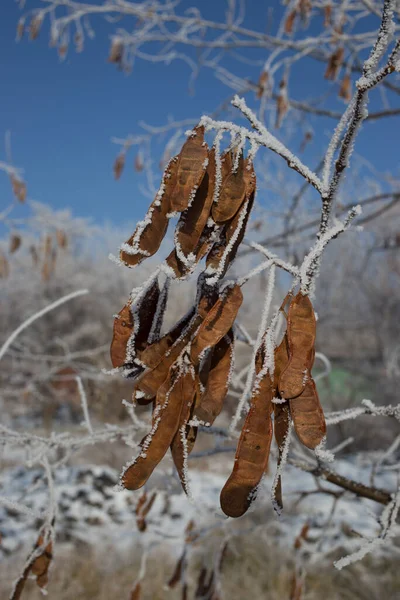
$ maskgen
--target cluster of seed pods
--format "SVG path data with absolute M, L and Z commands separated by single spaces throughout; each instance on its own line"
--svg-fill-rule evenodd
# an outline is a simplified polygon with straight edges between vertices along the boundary
M 134 380 L 133 398 L 137 404 L 151 404 L 153 408 L 151 429 L 141 442 L 139 455 L 125 467 L 121 477 L 122 486 L 135 491 L 144 485 L 169 448 L 184 490 L 188 493 L 187 458 L 195 443 L 198 423 L 210 426 L 222 410 L 233 368 L 234 348 L 234 323 L 243 298 L 240 284 L 222 282 L 243 238 L 255 195 L 256 180 L 252 162 L 243 156 L 243 150 L 229 149 L 221 156 L 204 142 L 204 127 L 196 127 L 183 146 L 181 152 L 168 163 L 159 191 L 145 216 L 127 242 L 121 246 L 120 259 L 126 266 L 133 267 L 158 251 L 172 216 L 179 216 L 174 235 L 174 248 L 167 258 L 162 269 L 168 276 L 160 290 L 158 273 L 127 303 L 115 318 L 111 352 L 112 365 Z M 257 354 L 256 384 L 237 450 L 234 469 L 221 494 L 221 507 L 227 515 L 237 517 L 245 513 L 267 466 L 272 435 L 271 413 L 275 412 L 275 435 L 280 449 L 287 434 L 291 417 L 302 443 L 313 448 L 319 444 L 325 432 L 323 416 L 310 372 L 314 358 L 315 318 L 309 298 L 300 294 L 292 302 L 289 309 L 287 333 L 275 353 L 275 369 L 273 380 L 265 367 L 262 347 Z M 191 275 L 199 262 L 205 256 L 205 268 L 198 277 L 196 299 L 191 309 L 169 330 L 161 336 L 170 279 L 182 279 Z M 273 402 L 273 398 L 281 398 L 280 403 Z

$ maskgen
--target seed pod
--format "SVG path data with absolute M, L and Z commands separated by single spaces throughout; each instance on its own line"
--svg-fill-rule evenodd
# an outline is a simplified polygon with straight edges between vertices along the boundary
M 25 182 L 24 182 L 18 178 L 13 174 L 11 174 L 10 179 L 11 179 L 12 189 L 15 196 L 18 200 L 19 202 L 24 203 L 26 199 L 26 195 L 27 191 Z
M 186 554 L 185 549 L 184 550 L 177 562 L 173 573 L 167 584 L 167 588 L 171 589 L 175 588 L 177 584 L 181 581 L 183 572 L 184 570 Z
M 140 378 L 137 384 L 137 388 L 149 396 L 155 395 L 168 376 L 168 372 L 177 359 L 191 340 L 193 334 L 199 326 L 201 322 L 201 318 L 197 315 L 192 320 L 187 328 L 184 332 L 162 358 L 155 368 L 147 370 Z
M 168 227 L 168 215 L 170 208 L 170 195 L 176 180 L 176 175 L 177 163 L 176 159 L 172 159 L 165 170 L 162 182 L 159 191 L 151 205 L 144 220 L 138 223 L 134 233 L 125 244 L 121 247 L 120 254 L 120 259 L 124 262 L 126 266 L 135 266 L 139 264 L 147 257 L 154 255 L 160 246 Z
M 29 36 L 31 40 L 35 40 L 38 36 L 40 31 L 43 19 L 43 18 L 40 14 L 36 14 L 32 19 L 29 26 Z
M 289 351 L 289 361 L 286 367 L 281 374 L 279 382 L 279 392 L 281 397 L 287 399 L 294 398 L 300 395 L 304 390 L 306 381 L 309 376 L 313 364 L 314 348 L 316 333 L 316 323 L 314 311 L 309 297 L 299 292 L 291 302 L 288 313 L 288 320 L 287 331 Z
M 144 532 L 147 528 L 146 517 L 150 511 L 153 505 L 157 495 L 157 492 L 153 492 L 149 499 L 145 490 L 139 498 L 135 510 L 137 527 L 140 532 Z
M 140 359 L 143 364 L 150 368 L 154 368 L 158 365 L 165 355 L 182 334 L 192 320 L 195 314 L 195 309 L 191 308 L 185 316 L 159 340 L 147 346 L 140 354 Z
M 289 401 L 291 414 L 296 433 L 299 439 L 307 448 L 314 449 L 321 443 L 326 434 L 326 425 L 323 411 L 319 399 L 314 380 L 311 377 L 307 382 L 303 391 L 296 399 Z
M 229 376 L 233 367 L 234 349 L 234 339 L 232 330 L 229 331 L 216 345 L 210 354 L 209 363 L 207 366 L 206 388 L 194 410 L 194 414 L 199 420 L 211 425 L 222 410 L 224 401 L 228 391 L 229 381 Z
M 178 155 L 176 181 L 175 185 L 171 192 L 170 207 L 172 212 L 181 212 L 188 208 L 204 176 L 207 167 L 208 159 L 208 149 L 207 145 L 204 141 L 204 127 L 196 127 L 193 133 L 189 136 Z
M 167 265 L 171 268 L 178 279 L 181 279 L 192 273 L 201 259 L 205 256 L 212 246 L 212 242 L 210 238 L 213 227 L 205 227 L 201 238 L 193 252 L 186 258 L 182 254 L 178 254 L 178 251 L 176 247 L 170 253 L 166 260 Z M 180 256 L 184 258 L 185 262 L 178 257 Z
M 126 361 L 127 346 L 133 331 L 134 323 L 130 305 L 126 304 L 114 319 L 113 336 L 110 349 L 111 362 L 114 368 L 123 366 Z
M 12 253 L 16 252 L 19 249 L 21 245 L 21 237 L 17 234 L 12 234 L 10 238 L 9 248 L 9 252 Z
M 141 300 L 135 312 L 136 312 L 139 322 L 139 326 L 134 338 L 135 350 L 138 351 L 143 350 L 147 345 L 148 340 L 153 321 L 154 316 L 156 312 L 158 302 L 160 294 L 160 291 L 157 278 L 149 287 Z
M 245 171 L 246 187 L 245 200 L 242 206 L 231 221 L 226 224 L 220 235 L 219 241 L 214 244 L 207 257 L 206 265 L 207 269 L 205 273 L 210 274 L 218 273 L 220 279 L 224 276 L 235 258 L 238 249 L 244 237 L 248 221 L 254 201 L 255 194 L 256 178 L 253 166 Z
M 247 161 L 245 162 L 242 151 L 240 155 L 236 171 L 233 171 L 233 160 L 230 152 L 225 155 L 222 172 L 223 179 L 219 198 L 217 203 L 214 203 L 212 209 L 212 217 L 217 224 L 222 224 L 232 219 L 239 209 L 242 204 L 245 197 L 246 189 L 245 168 L 247 165 Z
M 339 97 L 343 99 L 344 101 L 348 103 L 351 99 L 352 96 L 351 91 L 351 78 L 349 74 L 346 74 L 343 78 L 340 86 L 339 93 Z
M 173 368 L 169 370 L 167 378 L 158 391 L 157 396 L 157 404 L 154 421 L 152 429 L 143 442 L 140 455 L 135 460 L 135 461 L 124 470 L 121 476 L 121 481 L 125 488 L 133 490 L 138 489 L 144 485 L 155 468 L 163 458 L 171 444 L 178 427 L 183 403 L 183 393 L 182 388 L 183 378 L 177 370 Z
M 24 33 L 25 27 L 25 19 L 22 17 L 21 17 L 18 22 L 17 26 L 16 37 L 16 41 L 20 41 L 22 38 Z
M 274 411 L 274 434 L 278 449 L 278 466 L 281 461 L 284 443 L 289 432 L 290 424 L 290 419 L 289 406 L 287 401 L 280 403 L 274 403 L 273 407 Z M 275 490 L 275 499 L 279 508 L 283 509 L 281 476 L 279 476 Z
M 63 249 L 67 248 L 68 242 L 67 236 L 65 232 L 62 230 L 58 229 L 56 232 L 56 237 L 58 246 Z
M 293 32 L 293 28 L 297 13 L 297 10 L 293 10 L 287 15 L 284 26 L 284 30 L 286 34 L 290 34 Z
M 189 369 L 181 378 L 182 408 L 177 430 L 171 444 L 171 454 L 181 482 L 184 492 L 188 495 L 187 466 L 187 460 L 188 452 L 186 436 L 187 425 L 191 415 L 191 409 L 195 396 L 194 373 L 192 368 L 192 373 Z
M 243 300 L 243 295 L 240 286 L 236 284 L 226 289 L 214 305 L 201 325 L 191 345 L 190 356 L 193 364 L 197 364 L 200 356 L 206 349 L 217 344 L 232 326 Z
M 332 8 L 331 4 L 326 4 L 324 10 L 324 27 L 326 27 L 326 28 L 330 26 L 332 22 Z
M 283 120 L 289 109 L 289 105 L 287 89 L 287 84 L 285 80 L 280 81 L 280 88 L 279 93 L 277 97 L 276 104 L 276 125 L 275 123 L 276 129 L 280 127 L 283 121 Z
M 140 172 L 143 171 L 144 166 L 142 153 L 140 152 L 139 151 L 135 158 L 134 164 L 134 168 L 136 172 Z
M 121 65 L 123 59 L 124 47 L 122 41 L 116 38 L 112 40 L 110 51 L 108 59 L 108 62 L 113 63 L 120 65 Z
M 259 78 L 258 83 L 258 87 L 257 91 L 256 96 L 259 99 L 263 96 L 267 86 L 269 79 L 269 73 L 266 71 L 262 71 Z
M 215 185 L 215 151 L 214 148 L 209 152 L 209 160 L 206 172 L 198 188 L 190 207 L 185 210 L 181 215 L 176 228 L 175 239 L 177 244 L 179 244 L 180 250 L 183 254 L 187 255 L 195 250 L 201 238 L 209 217 L 213 200 Z
M 335 50 L 329 58 L 327 66 L 324 77 L 329 80 L 336 80 L 338 75 L 344 59 L 344 47 L 340 47 L 336 50 Z
M 137 581 L 132 591 L 130 596 L 130 600 L 140 600 L 141 596 L 141 585 L 140 581 Z
M 235 456 L 235 461 L 232 473 L 221 491 L 220 500 L 222 510 L 228 516 L 236 518 L 241 516 L 247 511 L 255 497 L 257 489 L 268 463 L 272 434 L 272 383 L 270 377 L 267 373 L 261 380 L 257 389 L 253 390 L 250 408 L 242 428 L 241 434 Z
M 113 167 L 114 177 L 117 181 L 120 178 L 124 169 L 125 163 L 125 153 L 122 151 L 116 158 Z

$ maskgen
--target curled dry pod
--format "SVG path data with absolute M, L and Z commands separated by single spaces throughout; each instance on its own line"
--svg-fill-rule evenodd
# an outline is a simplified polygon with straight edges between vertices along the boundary
M 324 77 L 330 80 L 335 80 L 338 75 L 344 60 L 344 48 L 339 46 L 332 54 L 329 58 L 327 66 Z
M 343 78 L 340 87 L 338 96 L 347 102 L 351 101 L 352 93 L 352 85 L 351 78 L 349 74 L 346 74 Z
M 138 489 L 144 485 L 155 468 L 163 458 L 171 444 L 178 427 L 183 403 L 182 382 L 182 376 L 176 369 L 170 368 L 167 378 L 159 389 L 157 395 L 157 404 L 153 418 L 153 428 L 143 441 L 140 455 L 123 472 L 121 476 L 121 481 L 125 488 L 133 490 Z
M 224 401 L 228 391 L 230 375 L 233 366 L 234 350 L 234 337 L 231 329 L 216 345 L 210 354 L 207 366 L 207 373 L 204 392 L 200 397 L 199 403 L 195 406 L 194 416 L 207 424 L 211 425 L 222 410 Z
M 271 417 L 273 408 L 272 401 L 273 394 L 271 378 L 268 373 L 262 377 L 253 393 L 249 410 L 242 428 L 241 434 L 236 452 L 233 470 L 220 495 L 221 508 L 226 515 L 234 518 L 242 516 L 248 509 L 255 496 L 257 488 L 267 467 L 272 437 L 272 422 Z
M 268 84 L 269 79 L 269 75 L 268 71 L 262 71 L 259 78 L 258 82 L 258 86 L 256 95 L 257 99 L 259 99 L 263 96 Z
M 245 197 L 246 189 L 245 168 L 247 164 L 244 159 L 242 151 L 240 153 L 237 167 L 234 171 L 234 165 L 232 161 L 231 152 L 226 155 L 223 165 L 223 179 L 218 202 L 213 204 L 212 211 L 212 217 L 217 224 L 221 224 L 232 219 L 239 209 L 242 204 Z M 228 169 L 228 173 L 225 175 L 225 169 Z
M 207 145 L 204 141 L 204 127 L 196 127 L 184 144 L 178 156 L 177 164 L 176 181 L 171 193 L 170 204 L 170 208 L 172 212 L 181 212 L 188 208 L 205 174 L 208 160 L 208 149 Z
M 204 350 L 217 344 L 227 332 L 231 329 L 243 300 L 243 296 L 240 285 L 236 284 L 226 289 L 213 306 L 199 328 L 191 345 L 190 357 L 193 364 L 197 364 L 200 356 Z
M 109 52 L 108 62 L 117 64 L 121 64 L 123 59 L 124 48 L 123 44 L 121 40 L 117 38 L 114 38 L 111 43 L 110 54 Z
M 174 463 L 179 475 L 183 490 L 187 495 L 188 491 L 187 468 L 188 446 L 186 436 L 187 425 L 190 418 L 192 405 L 195 397 L 194 371 L 192 367 L 181 378 L 182 409 L 180 415 L 178 427 L 171 444 L 171 452 Z
M 48 577 L 47 573 L 52 559 L 52 544 L 53 543 L 49 542 L 40 555 L 35 558 L 32 564 L 31 570 L 32 574 L 36 576 L 36 582 L 39 587 L 43 588 L 47 585 L 48 581 Z M 41 546 L 44 542 L 43 536 L 40 536 L 37 543 L 37 547 Z
M 212 243 L 210 236 L 213 227 L 206 227 L 201 238 L 193 252 L 187 257 L 182 254 L 175 248 L 174 248 L 166 260 L 167 265 L 172 269 L 176 277 L 179 279 L 183 278 L 192 273 L 198 263 L 207 253 L 210 250 Z
M 161 359 L 155 367 L 146 371 L 140 378 L 137 383 L 137 388 L 148 396 L 154 396 L 166 379 L 169 371 L 171 367 L 189 343 L 194 333 L 201 323 L 201 318 L 197 315 L 192 320 L 183 333 Z
M 290 411 L 296 433 L 302 444 L 311 449 L 315 449 L 322 441 L 326 434 L 326 425 L 323 410 L 320 403 L 315 383 L 313 379 L 309 378 L 302 393 L 295 399 L 289 401 L 290 405 Z
M 17 234 L 12 234 L 10 237 L 9 250 L 10 254 L 15 252 L 20 248 L 21 244 L 21 237 Z
M 177 160 L 172 158 L 165 171 L 161 185 L 155 199 L 151 205 L 144 220 L 139 222 L 134 233 L 125 244 L 122 245 L 120 252 L 120 259 L 127 266 L 134 266 L 139 264 L 147 257 L 154 255 L 158 250 L 166 232 L 168 225 L 168 214 L 170 207 L 170 195 L 176 180 Z
M 140 361 L 149 368 L 155 368 L 160 363 L 164 356 L 172 347 L 174 343 L 178 340 L 193 318 L 195 314 L 195 309 L 191 308 L 186 315 L 165 334 L 160 339 L 149 345 L 140 353 Z
M 160 291 L 157 278 L 148 288 L 139 303 L 138 307 L 135 307 L 135 318 L 137 314 L 139 325 L 135 334 L 134 345 L 135 343 L 135 351 L 143 350 L 147 345 L 148 340 L 153 323 L 153 319 L 156 312 L 157 307 L 160 294 Z
M 290 424 L 290 419 L 289 406 L 287 400 L 282 403 L 274 403 L 273 407 L 274 411 L 274 434 L 278 449 L 278 466 L 281 461 L 284 443 L 289 432 Z M 276 502 L 280 510 L 283 508 L 281 476 L 279 476 L 274 494 Z
M 31 20 L 29 27 L 29 36 L 31 40 L 35 40 L 38 36 L 40 31 L 43 19 L 42 15 L 40 14 L 36 14 Z
M 113 334 L 110 350 L 111 361 L 114 368 L 121 367 L 125 364 L 126 360 L 127 345 L 132 334 L 134 325 L 133 315 L 132 314 L 130 304 L 126 304 L 114 319 Z
M 289 308 L 288 315 L 287 333 L 289 352 L 289 360 L 287 365 L 281 374 L 279 381 L 279 393 L 281 397 L 287 399 L 294 398 L 300 395 L 304 389 L 312 367 L 314 355 L 314 348 L 316 332 L 316 323 L 314 311 L 309 297 L 299 292 L 292 301 Z
M 184 549 L 175 566 L 174 571 L 167 584 L 167 588 L 171 589 L 175 588 L 177 584 L 181 581 L 184 569 L 185 563 L 186 554 L 185 549 Z

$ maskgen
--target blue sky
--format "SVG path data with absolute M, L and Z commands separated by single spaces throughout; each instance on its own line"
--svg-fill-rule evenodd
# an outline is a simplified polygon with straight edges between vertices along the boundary
M 123 137 L 139 131 L 136 123 L 141 119 L 156 126 L 165 123 L 169 115 L 177 119 L 194 118 L 211 111 L 230 93 L 209 71 L 201 73 L 193 96 L 188 91 L 189 67 L 184 63 L 177 61 L 168 66 L 139 61 L 135 64 L 133 73 L 127 76 L 107 62 L 110 26 L 99 20 L 93 20 L 92 25 L 97 34 L 95 40 L 87 40 L 83 54 L 76 54 L 72 48 L 65 62 L 60 62 L 56 50 L 48 48 L 48 29 L 46 25 L 38 40 L 15 42 L 15 29 L 20 14 L 16 2 L 8 0 L 2 3 L 0 25 L 0 160 L 5 158 L 3 141 L 6 130 L 11 130 L 14 163 L 24 168 L 30 197 L 58 208 L 70 207 L 77 216 L 92 216 L 97 221 L 110 221 L 118 224 L 129 214 L 129 220 L 141 217 L 147 203 L 137 188 L 143 178 L 132 169 L 133 154 L 129 155 L 126 171 L 118 182 L 113 180 L 112 165 L 118 149 L 111 142 L 111 136 Z M 315 62 L 313 68 L 296 74 L 291 83 L 291 93 L 304 98 L 304 85 L 310 95 L 317 93 L 323 67 Z M 379 127 L 373 126 L 374 146 L 369 157 L 380 168 L 387 168 L 387 159 L 377 150 L 382 143 L 387 148 L 394 144 L 393 123 L 400 123 L 398 119 Z M 267 17 L 265 7 L 272 4 L 249 0 L 248 5 L 249 24 L 265 31 Z M 222 16 L 226 2 L 192 0 L 189 5 L 197 4 L 206 15 Z M 0 179 L 1 199 L 9 197 L 9 183 L 3 175 Z M 323 120 L 313 125 L 321 131 L 330 131 L 335 123 L 329 120 Z M 313 147 L 306 156 L 312 166 L 315 162 L 319 148 Z M 332 102 L 336 110 L 343 109 L 343 105 L 334 95 Z M 246 65 L 235 63 L 239 71 L 246 73 Z M 257 69 L 252 71 L 252 79 L 256 77 Z

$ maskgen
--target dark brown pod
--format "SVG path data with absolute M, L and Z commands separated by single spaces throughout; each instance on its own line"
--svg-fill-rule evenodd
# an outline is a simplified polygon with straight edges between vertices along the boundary
M 169 220 L 168 215 L 170 211 L 170 197 L 176 181 L 177 165 L 177 158 L 172 158 L 165 171 L 160 189 L 155 199 L 151 205 L 144 220 L 139 222 L 133 234 L 121 248 L 120 253 L 120 259 L 127 266 L 135 266 L 141 263 L 146 258 L 155 254 L 159 248 L 167 230 Z
M 314 380 L 311 377 L 307 382 L 303 391 L 297 398 L 289 401 L 291 415 L 296 433 L 302 444 L 311 449 L 315 449 L 322 441 L 326 434 L 326 425 L 323 410 L 320 403 Z
M 287 335 L 289 350 L 289 360 L 287 365 L 280 376 L 279 385 L 279 393 L 282 398 L 289 399 L 299 396 L 304 390 L 307 379 L 311 376 L 310 374 L 313 363 L 315 338 L 316 336 L 316 323 L 314 311 L 309 297 L 299 292 L 291 302 L 288 313 Z
M 231 153 L 227 153 L 224 164 L 227 164 L 229 169 L 227 174 L 223 180 L 219 197 L 218 202 L 213 204 L 212 211 L 212 217 L 217 224 L 222 224 L 232 219 L 238 211 L 244 200 L 246 191 L 245 168 L 246 164 L 242 152 L 240 155 L 236 171 L 233 171 L 233 162 L 231 157 Z
M 127 346 L 130 338 L 133 332 L 134 324 L 133 317 L 131 311 L 130 305 L 126 304 L 114 319 L 113 336 L 110 349 L 110 355 L 112 364 L 114 368 L 123 366 L 126 361 Z
M 207 166 L 208 154 L 208 147 L 204 140 L 204 127 L 197 127 L 185 142 L 178 157 L 175 184 L 171 191 L 170 204 L 170 208 L 171 212 L 181 212 L 187 209 L 205 174 Z

